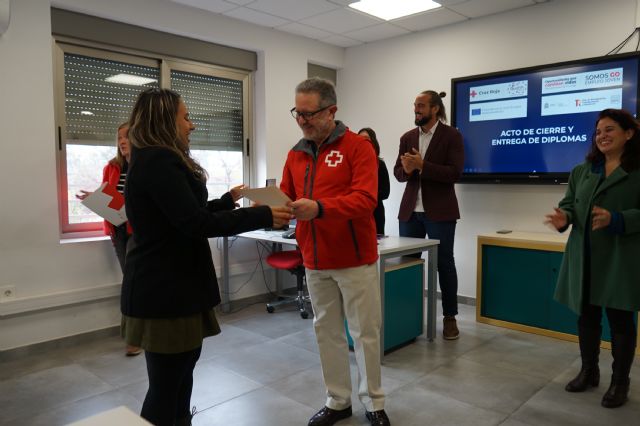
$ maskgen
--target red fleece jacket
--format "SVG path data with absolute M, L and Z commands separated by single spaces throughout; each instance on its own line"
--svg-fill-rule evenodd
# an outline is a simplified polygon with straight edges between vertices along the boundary
M 321 211 L 319 216 L 309 221 L 297 221 L 296 238 L 302 253 L 305 267 L 312 269 L 338 269 L 374 263 L 378 259 L 375 221 L 372 213 L 377 204 L 377 157 L 370 143 L 363 138 L 350 131 L 341 122 L 337 121 L 337 127 L 329 138 L 321 145 L 316 154 L 312 146 L 313 142 L 303 139 L 289 152 L 284 168 L 283 175 L 280 187 L 292 200 L 306 198 L 318 201 Z

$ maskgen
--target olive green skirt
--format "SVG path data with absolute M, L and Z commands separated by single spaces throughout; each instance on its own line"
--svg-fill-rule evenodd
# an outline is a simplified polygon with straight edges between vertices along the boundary
M 204 338 L 216 335 L 221 331 L 213 309 L 212 310 L 185 317 L 173 318 L 136 318 L 123 315 L 121 325 L 121 335 L 128 345 L 140 347 L 149 352 L 164 353 L 170 354 L 191 351 L 201 346 Z

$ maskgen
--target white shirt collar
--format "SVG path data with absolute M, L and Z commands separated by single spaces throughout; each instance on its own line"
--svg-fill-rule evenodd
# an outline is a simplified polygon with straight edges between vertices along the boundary
M 422 126 L 418 126 L 420 136 L 429 135 L 433 135 L 439 123 L 439 120 L 437 120 L 435 124 L 426 132 L 423 131 Z

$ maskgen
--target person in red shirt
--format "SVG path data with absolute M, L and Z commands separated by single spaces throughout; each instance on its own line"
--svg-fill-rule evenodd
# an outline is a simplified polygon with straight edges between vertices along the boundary
M 345 318 L 353 341 L 359 373 L 359 397 L 366 410 L 366 416 L 372 425 L 384 426 L 391 424 L 384 410 L 384 394 L 381 388 L 380 353 L 381 305 L 379 282 L 376 262 L 378 258 L 375 221 L 373 215 L 377 202 L 377 158 L 372 145 L 334 118 L 337 110 L 335 88 L 331 82 L 316 77 L 302 82 L 296 87 L 295 106 L 291 111 L 304 136 L 289 152 L 284 168 L 281 188 L 293 201 L 289 205 L 297 218 L 296 239 L 301 250 L 306 271 L 306 277 L 315 316 L 314 324 L 327 394 L 325 406 L 309 420 L 308 426 L 328 426 L 352 415 L 350 374 L 348 345 L 344 329 Z
M 103 176 L 102 183 L 107 182 L 117 188 L 118 192 L 124 195 L 124 187 L 128 166 L 130 159 L 130 143 L 128 137 L 129 124 L 125 122 L 118 127 L 117 134 L 117 147 L 116 156 L 110 160 L 103 170 Z M 127 246 L 133 232 L 128 221 L 118 226 L 116 226 L 105 220 L 103 225 L 105 234 L 111 238 L 121 270 L 124 274 L 124 269 Z M 125 354 L 128 356 L 135 356 L 141 353 L 142 349 L 136 346 L 127 345 Z M 75 196 L 82 200 L 92 193 L 88 191 L 82 190 Z

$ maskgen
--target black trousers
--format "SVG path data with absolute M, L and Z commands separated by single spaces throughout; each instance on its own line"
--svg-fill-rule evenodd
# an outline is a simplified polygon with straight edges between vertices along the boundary
M 190 403 L 193 384 L 193 371 L 201 352 L 201 346 L 192 351 L 174 354 L 164 354 L 145 351 L 149 383 L 149 388 L 142 407 L 141 416 L 156 426 L 173 426 L 177 419 L 189 418 L 190 414 Z
M 128 243 L 131 237 L 127 233 L 126 222 L 125 224 L 115 227 L 115 233 L 111 238 L 121 270 L 124 274 L 124 270 L 127 248 Z
M 457 272 L 454 257 L 454 245 L 456 221 L 450 221 L 438 222 L 430 220 L 425 213 L 419 212 L 413 212 L 410 218 L 407 222 L 399 221 L 399 234 L 404 237 L 423 238 L 437 239 L 441 242 L 438 247 L 438 260 L 437 264 L 438 278 L 438 282 L 441 289 L 443 313 L 444 316 L 456 316 L 458 312 L 457 296 L 458 282 Z M 419 258 L 423 255 L 422 254 L 410 255 Z

